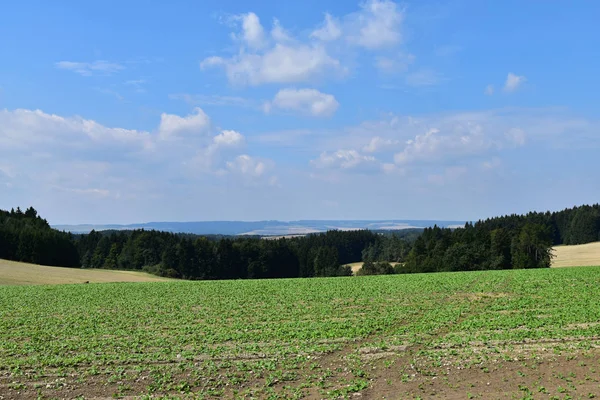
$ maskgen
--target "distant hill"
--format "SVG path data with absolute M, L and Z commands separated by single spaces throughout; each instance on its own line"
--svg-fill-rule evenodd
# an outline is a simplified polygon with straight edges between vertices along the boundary
M 99 231 L 104 230 L 130 230 L 137 229 L 156 230 L 180 233 L 188 233 L 204 235 L 210 234 L 233 235 L 256 235 L 261 236 L 284 235 L 302 235 L 311 233 L 324 232 L 330 230 L 355 230 L 359 229 L 382 230 L 387 231 L 431 227 L 435 225 L 439 227 L 464 227 L 465 221 L 406 220 L 312 220 L 286 221 L 268 221 L 245 222 L 241 221 L 212 221 L 190 222 L 153 222 L 136 224 L 120 225 L 54 225 L 53 228 L 74 233 L 88 233 L 93 230 Z

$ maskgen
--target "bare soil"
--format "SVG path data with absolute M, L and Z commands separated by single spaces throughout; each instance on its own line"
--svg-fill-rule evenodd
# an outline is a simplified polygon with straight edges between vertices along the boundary
M 272 386 L 276 394 L 284 385 L 302 387 L 303 398 L 310 399 L 341 398 L 376 399 L 586 399 L 600 397 L 600 344 L 582 347 L 576 338 L 564 340 L 498 344 L 490 344 L 472 348 L 454 349 L 451 355 L 443 349 L 428 349 L 417 346 L 393 346 L 383 349 L 365 346 L 359 342 L 349 343 L 340 351 L 314 356 L 311 368 L 304 366 L 299 372 L 297 379 L 291 382 L 275 382 Z M 36 376 L 34 371 L 21 371 L 18 375 L 6 371 L 0 375 L 0 400 L 42 398 L 65 399 L 85 398 L 89 399 L 134 398 L 141 393 L 147 393 L 152 378 L 148 373 L 137 371 L 135 365 L 118 366 L 125 371 L 117 380 L 114 376 L 115 366 L 110 371 L 91 376 L 72 371 L 68 373 L 57 370 L 55 374 Z M 192 398 L 210 382 L 194 381 L 192 370 L 180 370 L 174 377 L 175 382 L 189 382 L 189 393 L 171 390 L 157 392 L 152 395 L 157 398 L 167 395 L 171 398 Z M 265 376 L 258 376 L 253 379 L 214 396 L 205 395 L 201 398 L 242 398 L 235 394 L 245 389 L 265 387 Z M 358 375 L 368 381 L 368 388 L 337 395 L 332 390 L 345 388 Z M 324 389 L 307 384 L 315 372 L 330 371 Z M 230 371 L 220 370 L 212 379 L 217 380 Z M 357 373 L 357 364 L 362 372 Z M 173 372 L 178 369 L 175 362 Z M 260 394 L 254 398 L 264 398 Z

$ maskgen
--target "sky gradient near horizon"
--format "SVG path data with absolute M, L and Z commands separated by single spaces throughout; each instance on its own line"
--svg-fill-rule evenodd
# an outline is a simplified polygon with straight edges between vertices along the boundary
M 24 0 L 3 3 L 0 21 L 0 209 L 33 206 L 53 224 L 219 220 L 398 219 L 474 220 L 508 213 L 558 209 L 600 201 L 600 96 L 599 3 L 586 1 L 559 2 L 468 0 L 395 2 L 388 0 L 311 0 L 295 2 L 223 0 L 217 1 L 67 1 L 55 2 Z

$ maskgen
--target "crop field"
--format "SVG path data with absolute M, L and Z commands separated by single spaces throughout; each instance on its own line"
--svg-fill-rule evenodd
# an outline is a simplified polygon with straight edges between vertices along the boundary
M 134 283 L 0 287 L 0 398 L 231 398 L 364 398 L 549 399 L 594 398 L 600 394 L 600 267 L 310 279 Z
M 351 269 L 353 274 L 356 275 L 357 272 L 362 268 L 363 264 L 363 262 L 354 262 L 356 263 L 345 264 L 349 266 L 350 266 Z M 394 266 L 398 264 L 397 262 L 390 262 L 391 265 Z
M 84 269 L 52 267 L 38 265 L 5 260 L 0 259 L 0 285 L 30 285 L 76 283 L 81 283 L 88 282 L 92 283 L 109 282 L 152 282 L 165 281 L 168 279 L 141 272 L 135 271 L 121 271 L 97 269 Z
M 363 264 L 363 262 L 357 262 L 348 264 L 347 265 L 351 267 L 352 272 L 354 275 L 362 268 Z
M 595 242 L 579 245 L 557 246 L 552 249 L 555 256 L 552 262 L 552 267 L 590 266 L 600 266 L 600 242 Z

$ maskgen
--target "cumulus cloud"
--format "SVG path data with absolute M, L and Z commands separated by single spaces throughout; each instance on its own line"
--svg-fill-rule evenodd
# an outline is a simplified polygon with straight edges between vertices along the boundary
M 339 104 L 333 95 L 323 93 L 315 89 L 299 89 L 290 88 L 281 90 L 277 93 L 272 101 L 265 103 L 264 108 L 267 113 L 274 109 L 279 109 L 289 111 L 297 112 L 301 114 L 317 117 L 327 117 L 333 115 L 339 106 Z
M 151 131 L 136 130 L 105 126 L 96 121 L 77 116 L 67 117 L 45 113 L 39 110 L 0 110 L 0 185 L 10 187 L 17 185 L 38 190 L 52 198 L 71 195 L 83 196 L 87 198 L 130 199 L 138 194 L 142 197 L 152 196 L 152 187 L 163 185 L 171 181 L 191 183 L 202 176 L 217 176 L 219 170 L 228 170 L 241 176 L 248 175 L 257 181 L 272 164 L 268 159 L 257 160 L 246 154 L 240 158 L 245 142 L 244 135 L 234 130 L 221 130 L 213 133 L 208 116 L 200 109 L 195 109 L 189 116 L 163 114 L 156 129 Z M 264 175 L 264 182 L 271 180 L 272 176 Z M 175 137 L 179 140 L 163 140 Z
M 223 159 L 233 154 L 237 150 L 244 147 L 245 143 L 245 137 L 237 131 L 231 130 L 222 130 L 220 133 L 212 137 L 210 144 L 204 148 L 200 148 L 189 164 L 194 170 L 204 172 L 219 171 L 223 166 Z
M 385 139 L 378 136 L 374 136 L 367 145 L 363 147 L 363 151 L 369 153 L 373 153 L 378 152 L 384 150 L 389 150 L 390 146 L 395 146 L 399 144 L 398 140 L 389 139 Z
M 258 16 L 252 12 L 251 12 L 233 17 L 241 22 L 242 29 L 241 38 L 249 47 L 254 48 L 261 48 L 266 44 L 265 40 L 265 36 L 264 29 L 261 24 Z
M 237 31 L 230 34 L 239 46 L 235 55 L 228 57 L 214 56 L 208 57 L 200 62 L 201 69 L 220 68 L 224 70 L 229 82 L 235 85 L 249 85 L 253 86 L 271 83 L 290 83 L 311 82 L 329 76 L 339 77 L 345 75 L 347 70 L 336 57 L 332 56 L 330 43 L 335 41 L 351 47 L 358 47 L 370 50 L 379 50 L 393 47 L 402 42 L 401 27 L 404 13 L 395 2 L 388 0 L 370 0 L 360 5 L 360 10 L 338 18 L 326 13 L 322 24 L 305 37 L 298 37 L 287 31 L 277 19 L 273 20 L 272 27 L 268 35 L 256 13 L 251 12 L 231 18 Z M 401 58 L 381 59 L 376 63 L 386 69 L 399 68 L 404 64 L 410 63 L 414 55 Z
M 294 40 L 290 34 L 281 24 L 278 19 L 273 19 L 273 26 L 271 30 L 271 36 L 275 42 L 279 43 L 286 42 L 293 42 Z
M 326 152 L 322 152 L 318 158 L 310 162 L 312 166 L 322 169 L 330 169 L 347 170 L 372 171 L 380 168 L 379 162 L 372 156 L 361 155 L 357 150 L 339 150 L 331 153 Z
M 384 47 L 389 47 L 398 44 L 401 40 L 400 26 L 403 19 L 403 12 L 400 10 L 395 2 L 387 0 L 371 0 L 362 4 L 360 11 L 349 15 L 346 19 L 346 29 L 347 39 L 349 42 L 368 49 L 378 49 Z
M 264 175 L 268 171 L 269 167 L 268 162 L 252 157 L 247 154 L 241 154 L 231 161 L 227 161 L 227 168 L 230 172 L 250 178 L 258 178 Z
M 130 149 L 139 150 L 152 148 L 151 136 L 148 132 L 128 129 L 107 127 L 95 121 L 77 116 L 73 117 L 63 117 L 58 115 L 45 113 L 40 110 L 19 109 L 12 111 L 5 109 L 0 111 L 0 147 L 7 149 L 49 148 L 62 146 L 73 148 L 83 147 L 88 143 L 95 143 L 96 146 L 123 145 Z
M 244 136 L 238 132 L 231 130 L 223 130 L 220 134 L 216 135 L 213 139 L 214 144 L 221 146 L 238 146 L 244 143 Z
M 342 40 L 349 45 L 364 48 L 370 50 L 379 50 L 396 46 L 402 42 L 402 35 L 401 30 L 404 17 L 404 11 L 398 7 L 397 3 L 389 0 L 368 0 L 360 4 L 360 10 L 345 15 L 338 18 L 326 13 L 322 24 L 310 34 L 311 38 L 326 42 L 337 40 Z
M 501 109 L 497 110 L 428 115 L 416 117 L 391 114 L 380 120 L 365 122 L 359 125 L 338 130 L 320 130 L 313 133 L 303 132 L 301 136 L 291 138 L 282 132 L 281 139 L 287 138 L 286 145 L 300 146 L 319 149 L 321 156 L 310 163 L 315 168 L 352 171 L 354 165 L 371 165 L 373 170 L 407 175 L 412 171 L 422 174 L 423 170 L 460 163 L 469 168 L 481 171 L 483 162 L 500 156 L 505 152 L 534 143 L 546 146 L 573 147 L 572 138 L 579 138 L 577 146 L 586 146 L 583 137 L 587 138 L 590 144 L 593 140 L 593 129 L 591 122 L 554 109 L 525 110 Z M 355 150 L 338 150 L 340 142 Z M 376 159 L 368 158 L 376 155 Z
M 161 114 L 161 119 L 159 127 L 159 134 L 162 139 L 167 139 L 176 137 L 185 134 L 199 134 L 206 133 L 210 127 L 210 119 L 201 108 L 197 107 L 192 114 L 184 117 L 165 113 Z
M 84 76 L 101 75 L 111 75 L 126 68 L 120 64 L 103 60 L 96 60 L 98 61 L 88 62 L 60 61 L 54 64 L 59 69 L 68 70 Z
M 394 155 L 394 161 L 398 164 L 403 165 L 416 162 L 434 162 L 444 158 L 458 157 L 476 154 L 486 151 L 494 147 L 499 148 L 501 144 L 485 135 L 483 127 L 479 124 L 475 123 L 468 123 L 464 125 L 455 127 L 452 131 L 442 131 L 436 128 L 430 129 L 424 133 L 416 135 L 413 139 L 407 140 L 404 150 Z
M 489 96 L 493 95 L 495 90 L 493 85 L 490 84 L 486 86 L 484 93 Z
M 325 19 L 322 26 L 312 32 L 310 36 L 314 38 L 318 39 L 322 41 L 332 41 L 338 39 L 342 34 L 342 33 L 339 21 L 333 17 L 329 13 L 325 13 Z
M 296 40 L 283 28 L 278 20 L 274 20 L 269 39 L 264 34 L 264 30 L 257 16 L 253 12 L 240 17 L 244 22 L 242 26 L 242 33 L 234 33 L 233 37 L 243 37 L 242 45 L 239 49 L 238 54 L 228 58 L 214 56 L 204 59 L 200 64 L 202 69 L 218 67 L 224 69 L 230 83 L 237 85 L 258 85 L 268 83 L 284 83 L 307 82 L 331 73 L 340 73 L 343 69 L 338 60 L 330 56 L 323 45 L 316 43 L 303 43 Z
M 230 83 L 237 85 L 250 85 L 254 86 L 267 83 L 283 83 L 308 82 L 325 75 L 336 71 L 340 73 L 343 71 L 339 61 L 328 55 L 324 47 L 317 45 L 289 45 L 278 43 L 267 51 L 260 53 L 248 53 L 242 52 L 238 55 L 228 59 L 217 57 L 211 57 L 201 62 L 201 68 L 205 69 L 210 67 L 223 66 Z
M 504 86 L 504 91 L 507 92 L 513 92 L 517 90 L 522 84 L 526 82 L 526 77 L 524 76 L 519 76 L 515 74 L 511 73 L 509 73 L 506 79 Z

